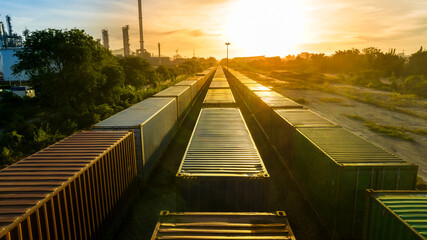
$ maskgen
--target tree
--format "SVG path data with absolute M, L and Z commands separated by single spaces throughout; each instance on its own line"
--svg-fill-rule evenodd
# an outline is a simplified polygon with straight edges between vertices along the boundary
M 92 106 L 103 103 L 107 100 L 111 102 L 117 87 L 121 87 L 124 83 L 124 76 L 123 69 L 119 64 L 117 58 L 112 55 L 110 51 L 100 45 L 90 36 L 83 31 L 78 29 L 66 30 L 47 29 L 45 30 L 33 32 L 27 37 L 22 50 L 17 51 L 16 55 L 20 61 L 12 67 L 15 74 L 24 71 L 28 74 L 30 81 L 36 92 L 37 98 L 43 106 L 56 110 L 60 110 L 66 106 L 78 111 L 88 111 Z
M 128 56 L 119 60 L 120 63 L 124 70 L 125 76 L 125 84 L 135 86 L 133 87 L 139 88 L 150 83 L 154 82 L 153 77 L 154 79 L 154 73 L 152 68 L 149 62 L 141 57 L 133 56 Z
M 418 75 L 419 74 L 427 74 L 427 51 L 424 51 L 422 46 L 416 53 L 412 54 L 410 58 L 409 59 L 408 66 L 408 70 L 410 74 Z

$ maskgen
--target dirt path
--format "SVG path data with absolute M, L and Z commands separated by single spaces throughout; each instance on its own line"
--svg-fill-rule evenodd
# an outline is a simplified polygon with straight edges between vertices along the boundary
M 415 141 L 407 141 L 386 136 L 379 133 L 373 132 L 363 125 L 363 122 L 347 118 L 344 114 L 351 114 L 361 116 L 366 120 L 388 125 L 399 126 L 404 126 L 412 128 L 420 128 L 425 129 L 427 126 L 427 120 L 422 119 L 402 113 L 396 112 L 368 104 L 355 101 L 338 95 L 327 93 L 317 90 L 289 90 L 277 88 L 275 90 L 287 97 L 294 98 L 303 98 L 308 102 L 305 106 L 314 111 L 362 137 L 381 146 L 408 161 L 419 165 L 419 174 L 423 179 L 427 179 L 427 136 L 408 133 Z M 327 99 L 332 98 L 342 99 L 342 102 L 328 102 L 322 101 L 319 99 Z

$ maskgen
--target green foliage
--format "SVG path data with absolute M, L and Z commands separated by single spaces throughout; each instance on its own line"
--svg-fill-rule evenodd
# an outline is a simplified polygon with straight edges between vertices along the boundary
M 367 127 L 371 130 L 377 132 L 384 134 L 391 137 L 398 138 L 408 141 L 413 141 L 413 139 L 409 136 L 401 129 L 397 127 L 386 125 L 381 125 L 371 121 L 365 121 L 364 124 Z
M 344 114 L 344 116 L 350 119 L 352 119 L 358 121 L 364 122 L 365 120 L 362 116 L 351 114 Z
M 24 71 L 30 77 L 30 83 L 36 91 L 36 98 L 20 98 L 9 93 L 0 93 L 0 111 L 2 115 L 0 121 L 0 168 L 10 164 L 51 144 L 77 131 L 87 129 L 96 123 L 146 98 L 188 76 L 216 64 L 216 59 L 192 59 L 180 65 L 171 67 L 159 66 L 156 70 L 145 60 L 139 57 L 133 56 L 122 58 L 115 57 L 110 52 L 95 41 L 82 30 L 75 29 L 69 30 L 61 30 L 50 29 L 33 32 L 26 40 L 22 50 L 17 51 L 16 55 L 20 61 L 12 67 L 15 74 Z

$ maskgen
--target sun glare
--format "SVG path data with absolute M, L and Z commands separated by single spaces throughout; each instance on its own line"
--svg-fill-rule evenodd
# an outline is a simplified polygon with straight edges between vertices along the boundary
M 256 0 L 241 0 L 234 3 L 226 24 L 226 39 L 231 42 L 236 52 L 239 56 L 247 56 L 260 55 L 273 56 L 282 55 L 295 52 L 294 47 L 304 39 L 304 31 L 305 23 L 303 14 L 304 8 L 302 1 L 290 0 L 266 0 L 262 1 Z

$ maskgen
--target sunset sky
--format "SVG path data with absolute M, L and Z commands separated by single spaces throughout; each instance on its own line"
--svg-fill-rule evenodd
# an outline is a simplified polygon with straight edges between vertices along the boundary
M 194 48 L 197 56 L 225 58 L 225 42 L 230 42 L 230 57 L 261 55 L 282 57 L 288 54 L 295 54 L 302 51 L 332 53 L 337 50 L 375 46 L 385 50 L 396 48 L 398 53 L 404 50 L 406 54 L 414 52 L 422 45 L 427 46 L 427 0 L 270 0 L 143 0 L 143 8 L 145 47 L 149 52 L 157 52 L 157 42 L 162 44 L 162 55 L 173 56 L 177 48 L 182 56 L 192 57 Z M 71 0 L 67 1 L 49 0 L 0 0 L 1 21 L 5 22 L 5 15 L 11 15 L 14 31 L 21 33 L 26 26 L 29 30 L 39 30 L 47 28 L 76 28 L 83 29 L 95 38 L 101 38 L 101 29 L 105 28 L 109 29 L 111 49 L 123 48 L 121 27 L 125 25 L 130 25 L 131 50 L 139 48 L 137 4 L 137 0 Z

